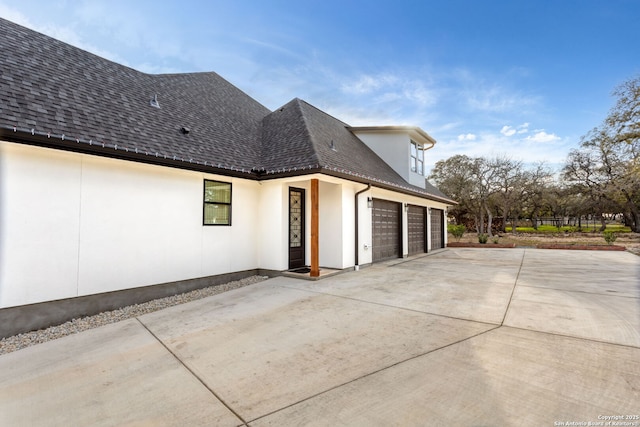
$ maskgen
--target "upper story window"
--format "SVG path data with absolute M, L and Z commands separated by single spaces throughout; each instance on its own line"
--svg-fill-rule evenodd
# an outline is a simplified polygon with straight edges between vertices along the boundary
M 422 146 L 411 140 L 411 171 L 423 175 L 424 173 L 424 151 L 422 148 Z
M 204 180 L 204 192 L 203 225 L 222 225 L 231 226 L 231 183 L 214 181 L 210 180 Z

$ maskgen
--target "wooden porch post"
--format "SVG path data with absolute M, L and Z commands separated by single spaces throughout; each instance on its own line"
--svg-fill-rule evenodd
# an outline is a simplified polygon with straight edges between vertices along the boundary
M 311 182 L 311 266 L 310 277 L 319 277 L 319 179 L 312 179 Z

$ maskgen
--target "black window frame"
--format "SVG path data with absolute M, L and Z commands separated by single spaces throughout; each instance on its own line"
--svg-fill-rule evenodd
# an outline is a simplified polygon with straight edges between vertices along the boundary
M 202 226 L 232 226 L 232 200 L 233 194 L 232 183 L 230 182 L 213 180 L 209 179 L 204 179 L 203 184 L 203 207 Z M 213 201 L 207 201 L 207 183 L 224 184 L 229 186 L 229 202 Z M 211 205 L 228 206 L 228 223 L 206 223 L 206 209 L 207 205 Z

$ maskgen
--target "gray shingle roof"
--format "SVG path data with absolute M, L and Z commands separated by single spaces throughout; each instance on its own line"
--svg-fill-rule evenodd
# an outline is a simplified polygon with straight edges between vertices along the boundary
M 149 75 L 115 63 L 22 27 L 0 18 L 0 123 L 35 131 L 113 145 L 117 144 L 119 148 L 159 154 L 167 157 L 191 158 L 210 163 L 250 169 L 258 162 L 261 119 L 270 111 L 215 73 L 204 73 L 161 75 Z M 161 108 L 150 107 L 150 99 L 157 96 Z M 183 126 L 191 131 L 186 135 L 180 132 Z
M 426 190 L 410 185 L 351 132 L 344 123 L 301 100 L 295 99 L 273 113 L 214 72 L 200 73 L 150 75 L 110 61 L 0 18 L 0 137 L 54 147 L 191 169 L 234 174 L 259 179 L 312 170 L 444 201 L 451 200 L 429 184 Z M 160 108 L 151 107 L 150 101 L 156 94 Z M 188 128 L 188 133 L 181 132 L 181 128 Z
M 425 189 L 408 184 L 403 178 L 349 130 L 348 125 L 300 99 L 296 98 L 281 108 L 267 116 L 263 123 L 263 154 L 261 167 L 268 172 L 306 168 L 310 166 L 319 169 L 324 173 L 343 177 L 362 182 L 370 182 L 450 202 L 449 198 L 428 182 Z

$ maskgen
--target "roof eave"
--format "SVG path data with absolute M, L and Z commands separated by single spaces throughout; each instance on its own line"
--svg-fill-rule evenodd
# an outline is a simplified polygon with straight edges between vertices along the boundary
M 174 156 L 167 156 L 162 154 L 139 150 L 133 150 L 102 142 L 65 137 L 65 135 L 46 134 L 12 127 L 0 126 L 0 140 L 22 144 L 111 158 L 186 170 L 190 170 L 214 174 L 255 180 L 259 179 L 260 173 L 254 169 L 241 168 L 213 163 L 190 158 L 185 158 Z
M 355 182 L 367 184 L 380 188 L 443 203 L 449 205 L 458 205 L 456 201 L 381 180 L 344 170 L 318 166 L 290 167 L 271 171 L 223 166 L 197 160 L 166 156 L 158 153 L 152 153 L 120 148 L 116 145 L 70 138 L 60 135 L 47 134 L 21 129 L 14 127 L 0 126 L 0 140 L 35 146 L 98 156 L 154 165 L 247 179 L 254 180 L 266 180 L 315 174 L 319 173 Z
M 431 194 L 425 191 L 419 191 L 417 188 L 414 190 L 408 187 L 399 186 L 392 183 L 373 178 L 351 173 L 348 171 L 323 168 L 318 172 L 323 174 L 356 182 L 366 184 L 371 184 L 372 186 L 388 190 L 422 198 L 443 203 L 449 205 L 458 205 L 459 203 L 450 199 Z

